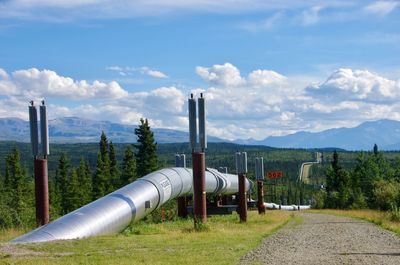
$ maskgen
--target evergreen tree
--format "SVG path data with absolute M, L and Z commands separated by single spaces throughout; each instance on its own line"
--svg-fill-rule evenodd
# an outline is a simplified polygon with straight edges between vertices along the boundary
M 119 185 L 120 179 L 118 167 L 117 162 L 115 149 L 113 144 L 110 140 L 109 146 L 109 150 L 110 168 L 110 175 L 109 192 L 113 192 Z
M 130 145 L 128 145 L 125 150 L 122 167 L 121 183 L 120 186 L 123 186 L 129 184 L 129 183 L 134 181 L 137 179 L 136 170 L 136 162 L 135 160 L 133 151 Z
M 17 148 L 14 148 L 11 154 L 7 155 L 6 160 L 6 169 L 5 188 L 12 192 L 10 194 L 11 198 L 10 205 L 19 215 L 21 213 L 25 205 L 24 200 L 24 187 L 26 179 L 26 171 L 21 169 L 20 160 L 20 154 Z
M 61 197 L 59 193 L 59 191 L 56 187 L 56 184 L 55 179 L 51 179 L 50 177 L 49 182 L 49 206 L 50 217 L 52 221 L 60 216 L 62 212 L 61 205 Z
M 105 174 L 104 169 L 104 163 L 101 156 L 101 154 L 99 151 L 97 161 L 96 172 L 93 177 L 92 183 L 93 191 L 93 200 L 95 200 L 105 195 L 107 191 L 108 176 Z
M 137 153 L 135 154 L 137 166 L 137 174 L 139 178 L 154 171 L 157 170 L 157 165 L 158 161 L 156 152 L 157 148 L 157 143 L 155 142 L 153 133 L 151 130 L 147 120 L 140 119 L 140 125 L 135 129 L 135 133 L 137 136 L 137 140 L 138 144 L 136 145 Z
M 78 208 L 82 205 L 81 200 L 81 184 L 79 181 L 77 171 L 75 168 L 71 171 L 71 173 L 67 186 L 67 192 L 64 199 L 65 203 L 65 207 L 66 213 L 70 212 Z
M 68 190 L 67 192 L 67 187 L 69 179 L 69 167 L 70 167 L 68 159 L 65 153 L 61 153 L 58 163 L 58 166 L 56 170 L 55 183 L 55 190 L 58 195 L 59 193 L 59 203 L 61 210 L 61 215 L 63 215 L 67 213 L 69 208 L 65 200 Z M 57 208 L 57 197 L 55 197 L 54 200 L 55 205 Z
M 378 154 L 379 153 L 377 144 L 374 144 L 373 151 L 374 155 L 377 156 Z
M 333 159 L 330 167 L 327 171 L 326 180 L 327 178 L 327 196 L 326 207 L 331 208 L 348 208 L 351 201 L 350 199 L 351 189 L 350 185 L 351 181 L 349 173 L 340 166 L 339 161 L 339 155 L 335 150 L 333 154 Z
M 102 132 L 100 141 L 99 146 L 100 150 L 98 154 L 96 172 L 94 176 L 92 184 L 93 190 L 93 199 L 97 199 L 107 194 L 110 190 L 111 183 L 110 168 L 110 159 L 108 149 L 108 141 L 104 132 Z
M 83 158 L 81 158 L 80 164 L 77 172 L 78 178 L 78 180 L 80 184 L 79 194 L 81 199 L 80 202 L 80 206 L 86 205 L 92 201 L 92 184 L 91 173 L 90 169 L 89 162 Z

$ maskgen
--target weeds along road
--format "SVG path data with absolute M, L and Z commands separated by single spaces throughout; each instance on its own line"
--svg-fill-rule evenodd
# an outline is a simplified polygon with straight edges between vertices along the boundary
M 396 265 L 400 264 L 400 237 L 373 224 L 367 222 L 349 218 L 322 214 L 300 213 L 301 222 L 292 222 L 275 234 L 264 239 L 261 245 L 256 249 L 243 256 L 241 260 L 241 264 L 314 264 L 375 264 Z

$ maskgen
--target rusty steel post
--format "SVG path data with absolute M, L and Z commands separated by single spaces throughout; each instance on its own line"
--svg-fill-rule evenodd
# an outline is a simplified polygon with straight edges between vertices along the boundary
M 238 192 L 239 199 L 238 206 L 239 210 L 240 220 L 242 222 L 247 222 L 247 194 L 245 186 L 246 181 L 246 177 L 245 174 L 239 174 L 238 179 L 239 177 L 239 194 Z
M 187 197 L 185 196 L 183 196 L 178 198 L 178 217 L 185 218 L 187 218 L 188 215 L 187 210 Z
M 263 185 L 263 181 L 259 180 L 257 182 L 257 192 L 258 196 L 257 205 L 259 214 L 265 214 L 264 196 Z
M 199 223 L 205 223 L 207 220 L 206 197 L 205 180 L 205 152 L 193 152 L 192 154 L 193 160 L 192 158 L 193 164 L 193 199 L 194 205 L 193 209 L 194 217 L 194 222 L 196 228 Z
M 221 204 L 224 205 L 228 205 L 228 200 L 229 202 L 228 198 L 228 195 L 222 195 Z
M 38 226 L 46 225 L 49 221 L 49 205 L 48 182 L 48 174 L 47 159 L 35 158 L 34 164 L 35 186 L 36 213 L 36 221 Z

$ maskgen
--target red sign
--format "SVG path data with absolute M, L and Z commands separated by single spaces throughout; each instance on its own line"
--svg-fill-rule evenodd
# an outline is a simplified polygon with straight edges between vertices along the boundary
M 282 178 L 283 176 L 283 172 L 281 171 L 271 171 L 267 173 L 268 178 L 271 179 L 275 179 Z

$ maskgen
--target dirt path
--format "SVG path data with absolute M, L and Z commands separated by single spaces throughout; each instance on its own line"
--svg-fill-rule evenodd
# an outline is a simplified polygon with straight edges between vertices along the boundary
M 256 249 L 243 256 L 240 264 L 282 264 L 286 265 L 295 264 L 375 264 L 396 265 L 400 264 L 400 237 L 375 225 L 366 222 L 345 217 L 340 217 L 320 214 L 301 213 L 302 223 L 297 225 L 294 222 L 289 224 L 277 233 L 263 240 L 262 244 Z

